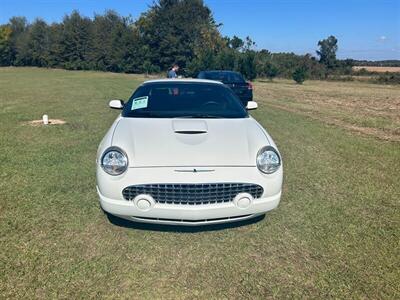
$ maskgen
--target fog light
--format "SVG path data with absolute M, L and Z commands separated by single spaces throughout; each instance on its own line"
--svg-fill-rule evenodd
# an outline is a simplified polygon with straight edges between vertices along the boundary
M 248 208 L 251 204 L 253 200 L 253 196 L 248 193 L 240 193 L 235 197 L 233 201 L 235 205 L 239 208 L 243 209 Z
M 138 209 L 142 210 L 143 211 L 147 211 L 151 209 L 151 208 L 154 204 L 154 199 L 149 195 L 139 195 L 134 198 L 134 203 Z

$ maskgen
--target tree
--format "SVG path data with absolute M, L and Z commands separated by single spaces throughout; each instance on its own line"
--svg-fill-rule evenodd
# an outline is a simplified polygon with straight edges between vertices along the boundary
M 109 10 L 103 15 L 95 15 L 92 25 L 90 44 L 90 48 L 88 52 L 89 59 L 92 66 L 97 69 L 107 71 L 118 72 L 125 71 L 129 69 L 135 69 L 132 63 L 132 58 L 135 58 L 137 50 L 135 46 L 135 36 L 130 28 L 131 24 L 130 19 L 122 17 L 113 11 Z
M 256 78 L 257 74 L 256 69 L 256 52 L 252 50 L 247 50 L 239 56 L 239 62 L 236 70 L 243 74 L 248 80 L 252 80 Z
M 261 64 L 258 71 L 261 76 L 265 76 L 266 77 L 271 81 L 279 74 L 279 69 L 273 64 L 269 62 L 265 62 Z
M 247 51 L 252 50 L 255 45 L 256 47 L 256 43 L 248 36 L 246 36 L 243 48 L 243 51 Z
M 244 41 L 235 35 L 230 39 L 229 40 L 229 45 L 232 49 L 237 50 L 241 49 L 244 45 Z
M 203 55 L 202 50 L 204 49 L 216 51 L 225 44 L 218 30 L 209 8 L 205 6 L 202 0 L 159 0 L 153 4 L 148 11 L 141 15 L 139 19 L 135 22 L 135 29 L 140 37 L 140 42 L 142 47 L 147 47 L 151 50 L 143 60 L 147 60 L 165 70 L 174 63 L 178 63 L 183 68 L 196 57 Z
M 49 53 L 50 44 L 49 35 L 49 28 L 46 22 L 41 19 L 36 19 L 33 24 L 29 25 L 25 31 L 21 33 L 16 42 L 16 53 L 15 60 L 14 64 L 19 65 L 26 65 L 42 67 L 48 67 Z
M 90 41 L 92 34 L 92 22 L 89 18 L 81 16 L 78 11 L 73 11 L 71 15 L 64 17 L 62 24 L 62 37 L 60 47 L 60 54 L 64 67 L 68 69 L 87 69 L 88 67 L 90 48 Z
M 299 84 L 301 84 L 306 80 L 307 76 L 307 72 L 306 68 L 302 67 L 298 67 L 293 73 L 292 77 L 295 82 Z
M 160 68 L 158 66 L 151 64 L 151 62 L 147 60 L 143 62 L 142 69 L 142 73 L 143 71 L 146 75 L 147 78 L 149 74 L 154 73 L 160 72 Z
M 0 66 L 6 66 L 11 65 L 12 61 L 12 51 L 10 39 L 12 31 L 11 27 L 7 25 L 3 25 L 1 26 L 0 27 Z
M 338 74 L 352 74 L 352 65 L 357 62 L 350 60 L 336 60 L 337 40 L 333 35 L 318 42 L 318 51 L 319 59 L 310 55 L 297 55 L 293 53 L 271 53 L 264 49 L 256 51 L 254 41 L 248 36 L 243 39 L 235 35 L 231 38 L 221 36 L 219 29 L 220 24 L 216 23 L 209 8 L 204 4 L 203 0 L 154 0 L 153 5 L 134 22 L 128 17 L 123 17 L 113 11 L 107 11 L 103 14 L 96 14 L 92 19 L 80 15 L 76 10 L 65 16 L 62 22 L 49 24 L 39 19 L 30 24 L 24 17 L 12 17 L 7 24 L 0 25 L 0 65 L 52 67 L 60 67 L 68 69 L 91 69 L 116 72 L 137 73 L 141 72 L 150 73 L 164 71 L 174 63 L 180 65 L 182 75 L 196 76 L 200 70 L 211 69 L 223 69 L 239 71 L 248 79 L 252 80 L 257 76 L 264 76 L 272 80 L 277 76 L 292 78 L 294 73 L 298 76 L 304 68 L 307 78 L 321 79 L 334 72 Z
M 47 65 L 50 67 L 62 67 L 63 65 L 62 54 L 63 47 L 62 49 L 62 42 L 63 28 L 62 24 L 53 23 L 53 24 L 49 26 L 48 30 L 49 46 L 47 57 Z
M 338 44 L 337 46 L 338 41 L 335 36 L 330 36 L 326 39 L 325 39 L 318 41 L 319 50 L 316 51 L 318 55 L 320 58 L 319 62 L 325 65 L 328 70 L 333 70 L 337 65 L 336 57 L 336 53 L 338 49 Z
M 196 57 L 187 64 L 187 75 L 190 76 L 195 77 L 200 72 L 198 71 L 204 70 L 215 69 L 216 64 L 215 57 L 213 51 L 209 49 L 204 49 L 206 50 L 201 51 Z
M 225 48 L 220 51 L 217 55 L 215 60 L 215 64 L 214 68 L 216 69 L 227 70 L 231 70 L 235 69 L 235 63 L 237 59 L 238 54 L 236 50 L 229 48 Z
M 22 43 L 21 42 L 21 38 L 22 39 L 26 38 L 26 32 L 28 28 L 28 23 L 25 17 L 11 17 L 8 23 L 11 29 L 10 43 L 11 51 L 11 64 L 15 65 L 15 62 L 17 54 L 17 45 Z

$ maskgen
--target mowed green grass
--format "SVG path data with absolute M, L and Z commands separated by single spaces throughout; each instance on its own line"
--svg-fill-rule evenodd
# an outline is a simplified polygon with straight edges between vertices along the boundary
M 129 97 L 133 89 L 145 79 L 141 76 L 91 72 L 77 72 L 28 68 L 2 68 L 0 72 L 0 283 L 0 298 L 170 298 L 244 298 L 251 299 L 280 298 L 351 298 L 400 299 L 400 186 L 400 144 L 354 133 L 348 130 L 302 114 L 277 107 L 277 97 L 261 97 L 271 89 L 278 95 L 292 87 L 286 82 L 257 84 L 255 97 L 261 106 L 253 115 L 273 136 L 284 158 L 285 175 L 283 196 L 279 207 L 267 214 L 264 220 L 237 225 L 195 229 L 131 225 L 125 222 L 112 224 L 99 208 L 95 186 L 95 158 L 97 145 L 119 112 L 107 108 L 108 99 Z M 329 85 L 329 91 L 341 99 L 364 88 L 382 90 L 380 86 L 346 82 L 346 94 L 341 94 L 343 83 L 334 91 Z M 52 118 L 66 120 L 66 125 L 42 127 L 26 125 L 29 120 L 40 119 L 45 112 Z M 323 84 L 309 81 L 295 88 L 312 94 L 313 86 L 317 85 L 320 94 Z

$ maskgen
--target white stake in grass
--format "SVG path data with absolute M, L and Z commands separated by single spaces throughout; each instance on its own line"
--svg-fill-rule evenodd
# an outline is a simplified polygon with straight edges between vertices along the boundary
M 46 126 L 49 122 L 48 115 L 44 114 L 42 118 L 44 126 L 45 124 Z

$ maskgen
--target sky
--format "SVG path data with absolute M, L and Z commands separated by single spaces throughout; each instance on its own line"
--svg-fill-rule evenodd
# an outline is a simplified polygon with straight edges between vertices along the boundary
M 299 54 L 312 53 L 314 56 L 318 41 L 331 35 L 337 36 L 339 48 L 337 55 L 340 58 L 348 58 L 374 60 L 395 59 L 400 59 L 400 0 L 204 0 L 205 4 L 210 8 L 217 23 L 222 23 L 220 30 L 223 35 L 231 36 L 236 35 L 242 38 L 249 36 L 255 41 L 257 49 L 266 49 L 272 52 L 293 52 Z M 0 24 L 7 23 L 11 16 L 25 16 L 30 22 L 39 17 L 50 23 L 61 21 L 64 15 L 75 9 L 85 16 L 93 17 L 95 13 L 102 13 L 109 8 L 124 16 L 130 15 L 135 19 L 152 4 L 153 0 L 0 0 Z

